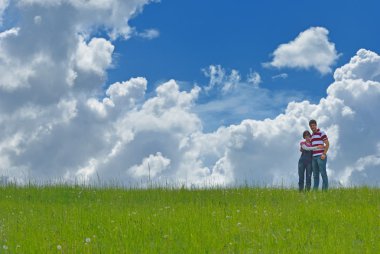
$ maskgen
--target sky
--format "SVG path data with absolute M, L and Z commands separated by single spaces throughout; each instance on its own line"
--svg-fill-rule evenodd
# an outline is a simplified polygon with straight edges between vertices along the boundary
M 240 184 L 296 186 L 299 143 L 310 119 L 316 119 L 320 128 L 327 132 L 331 146 L 328 156 L 328 173 L 332 186 L 380 185 L 380 135 L 376 130 L 379 123 L 376 110 L 380 105 L 380 50 L 377 13 L 380 4 L 376 1 L 347 1 L 343 4 L 337 1 L 260 1 L 86 0 L 0 0 L 0 154 L 0 178 L 18 182 L 87 181 L 119 182 L 124 185 L 144 186 L 148 181 L 199 186 Z
M 226 109 L 211 122 L 205 121 L 204 128 L 208 131 L 217 129 L 221 124 L 237 124 L 244 118 L 264 119 L 275 116 L 284 111 L 288 102 L 295 100 L 300 101 L 307 99 L 315 103 L 321 98 L 326 96 L 326 89 L 333 81 L 332 71 L 345 63 L 362 47 L 379 53 L 379 34 L 375 32 L 377 28 L 376 12 L 378 4 L 374 1 L 347 1 L 344 5 L 336 1 L 241 1 L 237 4 L 232 1 L 180 1 L 168 0 L 146 6 L 142 14 L 131 20 L 130 24 L 139 30 L 154 29 L 159 32 L 159 36 L 149 41 L 137 36 L 126 41 L 117 41 L 115 51 L 118 56 L 116 68 L 109 71 L 109 83 L 133 76 L 144 76 L 151 82 L 156 84 L 172 78 L 176 80 L 201 86 L 207 86 L 209 80 L 202 71 L 212 65 L 221 65 L 228 73 L 233 69 L 238 71 L 243 81 L 250 72 L 257 72 L 261 78 L 260 87 L 285 96 L 273 106 L 263 104 L 258 109 L 257 105 L 248 104 L 244 113 Z M 328 32 L 327 40 L 334 44 L 337 57 L 329 66 L 332 70 L 323 74 L 312 67 L 302 68 L 267 68 L 262 65 L 273 60 L 273 54 L 279 45 L 288 43 L 293 40 L 302 32 L 312 27 L 324 27 Z M 198 102 L 203 104 L 215 100 L 214 96 L 203 96 Z M 183 89 L 190 87 L 183 84 Z

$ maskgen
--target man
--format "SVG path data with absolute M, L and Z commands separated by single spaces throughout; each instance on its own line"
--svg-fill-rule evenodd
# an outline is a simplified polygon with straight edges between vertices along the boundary
M 312 167 L 314 182 L 313 190 L 318 190 L 319 184 L 319 174 L 321 174 L 322 180 L 322 190 L 328 190 L 328 179 L 326 170 L 327 158 L 327 152 L 329 148 L 329 143 L 328 138 L 325 132 L 318 129 L 316 120 L 310 120 L 309 125 L 312 132 L 311 142 L 313 147 L 324 144 L 324 148 L 320 149 L 317 149 L 313 151 Z

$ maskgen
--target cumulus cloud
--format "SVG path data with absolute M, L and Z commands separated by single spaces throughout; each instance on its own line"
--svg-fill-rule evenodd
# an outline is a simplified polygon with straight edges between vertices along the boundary
M 329 32 L 326 28 L 320 27 L 312 27 L 302 32 L 293 40 L 288 43 L 280 45 L 273 53 L 273 58 L 272 62 L 264 64 L 264 66 L 270 66 L 278 68 L 282 68 L 286 67 L 291 68 L 297 68 L 306 69 L 313 68 L 317 70 L 322 74 L 326 74 L 332 71 L 331 66 L 334 65 L 339 56 L 335 48 L 335 44 L 329 41 L 328 36 Z
M 143 159 L 143 161 L 141 165 L 135 165 L 131 167 L 128 171 L 135 177 L 137 178 L 148 177 L 149 181 L 151 176 L 153 178 L 158 175 L 162 175 L 162 172 L 167 169 L 170 164 L 170 159 L 163 157 L 161 153 L 157 152 L 157 154 L 155 155 L 149 155 L 149 157 Z
M 95 27 L 106 27 L 109 36 L 113 39 L 120 37 L 127 39 L 132 35 L 134 29 L 128 25 L 128 21 L 135 15 L 139 14 L 142 10 L 143 6 L 151 2 L 157 2 L 154 0 L 136 0 L 132 1 L 110 0 L 94 0 L 90 1 L 84 0 L 17 0 L 17 2 L 22 9 L 34 9 L 35 12 L 39 7 L 41 11 L 49 9 L 51 11 L 59 9 L 61 14 L 57 16 L 59 17 L 63 14 L 71 14 L 69 20 L 63 23 L 72 23 L 82 32 Z M 42 21 L 43 15 L 38 14 L 35 16 L 40 16 Z
M 80 1 L 20 0 L 14 7 L 22 18 L 17 19 L 16 26 L 0 34 L 0 150 L 0 173 L 2 182 L 11 179 L 21 183 L 33 180 L 40 182 L 56 179 L 70 182 L 80 179 L 91 182 L 99 177 L 102 181 L 118 180 L 124 185 L 139 183 L 150 177 L 153 182 L 164 183 L 168 182 L 202 185 L 244 183 L 266 185 L 279 184 L 296 185 L 297 177 L 298 143 L 310 117 L 318 120 L 319 126 L 327 132 L 331 143 L 328 161 L 328 173 L 332 182 L 345 185 L 356 184 L 377 185 L 380 180 L 378 168 L 380 135 L 375 127 L 379 125 L 377 109 L 380 105 L 379 56 L 374 52 L 362 49 L 345 65 L 336 70 L 334 76 L 335 80 L 327 89 L 327 96 L 314 105 L 308 101 L 286 103 L 286 108 L 282 114 L 263 120 L 246 119 L 233 125 L 227 124 L 209 132 L 204 131 L 205 123 L 198 102 L 203 90 L 197 86 L 183 92 L 175 80 L 170 80 L 159 85 L 152 94 L 146 94 L 149 83 L 143 76 L 113 83 L 105 91 L 101 90 L 106 78 L 108 68 L 112 66 L 113 38 L 131 36 L 127 20 L 137 14 L 148 1 L 118 1 L 114 0 Z M 249 110 L 238 106 L 255 100 L 258 106 L 264 101 L 276 102 L 288 96 L 278 96 L 244 81 L 237 69 L 227 73 L 221 66 L 211 66 L 205 73 L 210 78 L 209 93 L 217 91 L 232 99 L 213 105 L 204 105 L 205 113 L 210 108 L 226 105 L 237 110 Z M 98 27 L 106 28 L 111 38 L 97 38 L 92 35 Z M 247 93 L 249 97 L 238 97 L 236 93 Z M 255 111 L 255 104 L 250 104 L 250 110 Z
M 350 79 L 358 79 L 369 80 L 380 81 L 380 56 L 374 52 L 368 51 L 370 50 L 360 49 L 355 56 L 351 59 L 350 63 L 347 64 L 342 67 L 337 69 L 334 73 L 334 79 L 338 81 Z
M 27 86 L 27 82 L 28 78 L 32 76 L 34 72 L 33 69 L 33 65 L 41 61 L 41 59 L 37 57 L 31 61 L 34 63 L 27 65 L 29 66 L 23 64 L 22 60 L 13 59 L 11 55 L 7 51 L 5 46 L 7 42 L 13 38 L 18 36 L 20 28 L 12 28 L 0 33 L 0 71 L 2 75 L 0 77 L 0 88 L 5 90 L 10 91 L 17 89 L 17 87 Z
M 110 42 L 102 38 L 92 38 L 88 45 L 81 37 L 80 40 L 75 57 L 76 67 L 80 70 L 90 72 L 94 72 L 100 76 L 105 75 L 105 70 L 111 65 L 112 59 L 112 55 L 114 47 Z
M 116 114 L 122 114 L 125 104 L 112 93 L 99 102 L 98 98 L 104 93 L 101 89 L 106 77 L 106 71 L 112 64 L 112 55 L 114 47 L 111 42 L 105 38 L 95 38 L 90 35 L 99 27 L 106 30 L 112 39 L 119 37 L 128 38 L 130 29 L 127 21 L 141 11 L 142 7 L 151 1 L 62 1 L 20 0 L 8 8 L 14 8 L 16 26 L 0 33 L 0 122 L 3 130 L 0 136 L 0 150 L 2 166 L 1 174 L 15 177 L 21 181 L 29 178 L 41 180 L 51 178 L 60 178 L 75 177 L 84 168 L 92 168 L 97 165 L 92 158 L 113 148 L 112 139 L 113 124 L 107 122 L 107 116 L 117 118 Z M 127 98 L 126 102 L 134 101 L 134 98 Z M 119 103 L 117 110 L 111 110 Z

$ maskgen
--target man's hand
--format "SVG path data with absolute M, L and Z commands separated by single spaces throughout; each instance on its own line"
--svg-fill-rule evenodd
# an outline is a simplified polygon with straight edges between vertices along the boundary
M 318 149 L 324 149 L 324 145 L 318 145 L 318 147 L 317 145 Z
M 322 153 L 321 158 L 323 161 L 326 157 L 326 155 L 324 154 L 323 155 Z

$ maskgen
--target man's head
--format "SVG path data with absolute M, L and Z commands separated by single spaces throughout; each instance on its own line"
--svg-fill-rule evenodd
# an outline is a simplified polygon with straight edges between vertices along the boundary
M 316 120 L 311 120 L 309 121 L 309 125 L 310 129 L 314 132 L 313 133 L 317 131 L 317 124 Z

